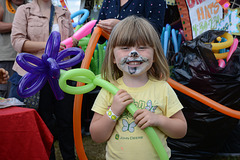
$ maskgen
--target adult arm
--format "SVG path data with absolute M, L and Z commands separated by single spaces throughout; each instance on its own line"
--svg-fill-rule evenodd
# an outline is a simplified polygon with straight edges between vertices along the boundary
M 22 52 L 32 53 L 40 51 L 44 49 L 45 49 L 46 43 L 47 42 L 38 42 L 34 41 L 26 40 L 23 45 L 22 50 Z
M 145 3 L 145 13 L 144 17 L 148 19 L 150 22 L 156 29 L 159 33 L 159 35 L 161 34 L 163 26 L 164 26 L 164 20 L 166 8 L 166 4 L 165 0 L 147 0 L 149 1 L 144 1 Z
M 106 19 L 105 12 L 106 4 L 106 0 L 104 0 L 102 4 L 102 6 L 99 12 L 98 18 L 96 23 L 97 25 L 100 20 L 105 20 Z
M 100 20 L 97 25 L 97 26 L 101 28 L 109 33 L 111 33 L 112 30 L 117 23 L 121 21 L 117 19 L 114 19 L 110 18 L 112 19 Z
M 3 22 L 3 18 L 4 10 L 1 4 L 0 5 L 0 33 L 6 33 L 11 32 L 12 24 L 12 23 Z
M 25 52 L 29 53 L 33 53 L 39 51 L 44 50 L 46 43 L 47 42 L 39 42 L 31 41 L 26 37 L 28 37 L 27 28 L 27 21 L 26 10 L 25 6 L 19 6 L 15 14 L 12 26 L 11 41 L 14 48 L 18 53 Z M 19 27 L 20 26 L 22 27 Z
M 105 9 L 107 6 L 106 7 L 106 3 L 107 5 L 106 0 L 104 0 L 102 4 L 102 6 L 99 13 L 97 21 L 95 26 L 97 26 L 99 23 L 99 21 L 106 20 L 107 19 L 105 15 Z M 103 44 L 106 40 L 107 39 L 102 36 L 100 36 L 98 43 L 101 44 Z M 92 29 L 92 33 L 93 32 L 95 27 Z M 102 26 L 98 26 L 101 28 L 102 28 Z

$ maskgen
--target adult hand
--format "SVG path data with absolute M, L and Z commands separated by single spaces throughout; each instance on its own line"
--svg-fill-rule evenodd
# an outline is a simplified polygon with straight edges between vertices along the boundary
M 120 116 L 124 111 L 127 105 L 133 102 L 133 101 L 132 97 L 125 91 L 126 90 L 120 89 L 116 94 L 113 99 L 113 102 L 111 106 L 111 110 L 114 111 L 112 112 L 118 116 Z
M 66 49 L 66 45 L 62 43 L 60 43 L 60 45 L 59 52 L 65 49 Z
M 136 125 L 142 129 L 145 129 L 146 127 L 153 126 L 157 126 L 159 121 L 160 115 L 156 114 L 151 112 L 146 109 L 141 109 L 137 110 L 134 114 L 133 117 L 135 119 L 135 123 L 138 124 Z
M 0 84 L 6 84 L 9 78 L 9 76 L 8 71 L 4 70 L 6 69 L 0 68 Z
M 72 47 L 78 47 L 78 45 L 79 41 L 74 37 L 72 35 L 72 43 L 73 43 Z
M 98 24 L 96 25 L 99 27 L 110 33 L 111 33 L 112 30 L 117 23 L 121 21 L 117 19 L 107 19 L 105 20 L 99 20 Z

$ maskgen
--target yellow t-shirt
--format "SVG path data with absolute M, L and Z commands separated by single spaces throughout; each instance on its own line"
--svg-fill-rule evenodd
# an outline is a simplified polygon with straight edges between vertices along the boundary
M 131 160 L 135 159 L 144 160 L 155 160 L 159 159 L 158 156 L 151 143 L 144 131 L 137 127 L 135 123 L 132 115 L 126 110 L 120 117 L 116 125 L 112 135 L 108 141 L 106 148 L 106 160 Z M 140 109 L 147 109 L 157 114 L 161 114 L 170 117 L 183 108 L 174 91 L 166 81 L 149 80 L 144 86 L 137 88 L 131 88 L 126 86 L 121 77 L 118 82 L 117 88 L 126 90 L 129 94 L 133 97 L 135 105 Z M 113 100 L 113 95 L 104 89 L 102 89 L 96 99 L 93 106 L 92 110 L 97 113 L 104 115 L 110 106 Z M 170 150 L 167 144 L 166 140 L 167 136 L 158 129 L 158 128 L 153 127 L 159 137 L 169 157 L 171 156 Z

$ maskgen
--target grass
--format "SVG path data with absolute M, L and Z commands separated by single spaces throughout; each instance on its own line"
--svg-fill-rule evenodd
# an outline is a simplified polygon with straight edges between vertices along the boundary
M 87 155 L 88 160 L 105 160 L 105 143 L 101 144 L 94 143 L 92 140 L 90 136 L 83 136 L 83 143 L 86 155 Z M 229 157 L 223 156 L 217 156 L 211 160 L 240 160 L 240 156 L 227 156 Z M 63 160 L 61 156 L 60 151 L 58 145 L 58 141 L 56 141 L 54 145 L 55 145 L 56 151 L 56 160 Z M 75 159 L 78 160 L 79 160 L 79 158 Z M 77 153 L 76 156 L 77 158 Z
M 105 145 L 106 145 L 105 143 L 101 144 L 98 144 L 92 141 L 91 136 L 83 136 L 83 138 L 82 138 L 85 151 L 86 157 L 87 155 L 88 160 L 105 160 Z M 63 160 L 63 157 L 62 159 L 61 154 L 59 148 L 58 141 L 57 141 L 54 143 L 55 147 L 56 160 Z M 76 153 L 76 160 L 79 160 Z

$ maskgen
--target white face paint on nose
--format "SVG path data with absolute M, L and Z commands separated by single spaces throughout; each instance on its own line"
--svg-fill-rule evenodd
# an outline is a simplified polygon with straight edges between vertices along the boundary
M 135 50 L 134 50 L 129 53 L 129 57 L 139 57 L 141 55 Z

